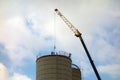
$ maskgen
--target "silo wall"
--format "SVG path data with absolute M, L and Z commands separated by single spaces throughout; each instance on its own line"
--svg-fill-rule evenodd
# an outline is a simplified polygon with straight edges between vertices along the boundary
M 80 69 L 76 68 L 72 68 L 72 80 L 82 80 L 81 77 L 81 73 Z
M 45 56 L 44 56 L 37 58 L 36 63 L 36 80 L 72 80 L 72 72 L 71 63 L 71 59 L 69 57 L 62 55 L 47 55 Z

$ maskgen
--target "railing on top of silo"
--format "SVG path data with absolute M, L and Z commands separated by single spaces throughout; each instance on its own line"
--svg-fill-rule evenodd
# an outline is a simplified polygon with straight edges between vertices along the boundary
M 77 65 L 73 64 L 72 63 L 72 68 L 77 69 L 79 69 L 80 71 L 80 69 Z
M 45 53 L 46 52 L 42 53 L 39 53 L 37 56 L 37 58 L 48 55 L 62 55 L 67 57 L 71 57 L 71 53 L 69 53 L 65 51 L 59 51 L 57 52 L 53 52 L 47 53 L 49 52 Z

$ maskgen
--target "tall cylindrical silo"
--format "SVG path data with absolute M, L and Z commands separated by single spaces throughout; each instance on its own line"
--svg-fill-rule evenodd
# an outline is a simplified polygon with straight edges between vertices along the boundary
M 38 58 L 37 57 L 36 64 L 36 80 L 72 80 L 72 75 L 71 60 L 69 56 L 54 54 L 50 54 L 52 55 L 48 55 L 42 56 Z
M 81 77 L 81 73 L 80 69 L 77 65 L 73 64 L 72 65 L 72 80 L 82 80 Z

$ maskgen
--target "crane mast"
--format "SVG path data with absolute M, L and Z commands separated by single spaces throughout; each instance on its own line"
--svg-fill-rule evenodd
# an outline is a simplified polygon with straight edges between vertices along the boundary
M 78 36 L 83 46 L 86 53 L 86 55 L 87 55 L 93 69 L 98 80 L 102 80 L 101 79 L 98 72 L 92 59 L 87 48 L 81 35 L 82 35 L 79 30 L 74 27 L 71 22 L 69 22 L 65 16 L 63 16 L 61 12 L 57 9 L 55 9 L 55 11 L 62 19 L 74 33 L 77 38 Z

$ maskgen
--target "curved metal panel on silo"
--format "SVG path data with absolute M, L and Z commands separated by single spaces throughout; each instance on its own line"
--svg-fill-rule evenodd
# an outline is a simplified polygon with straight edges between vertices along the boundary
M 72 68 L 72 80 L 83 80 L 81 78 L 81 74 L 80 69 L 76 68 Z
M 69 57 L 62 55 L 47 55 L 45 56 L 44 56 L 37 58 L 36 63 L 36 80 L 72 80 L 72 74 L 71 63 L 71 59 Z

